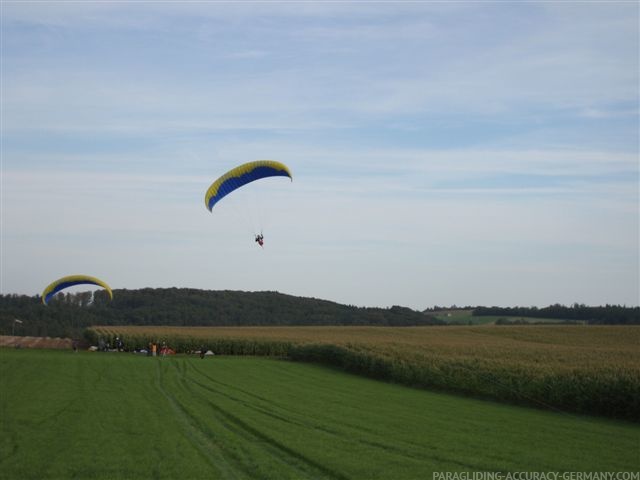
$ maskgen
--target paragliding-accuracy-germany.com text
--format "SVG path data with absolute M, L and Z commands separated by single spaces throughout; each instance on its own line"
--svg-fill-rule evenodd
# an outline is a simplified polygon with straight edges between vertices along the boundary
M 621 472 L 433 472 L 432 480 L 640 480 L 640 471 L 623 471 Z

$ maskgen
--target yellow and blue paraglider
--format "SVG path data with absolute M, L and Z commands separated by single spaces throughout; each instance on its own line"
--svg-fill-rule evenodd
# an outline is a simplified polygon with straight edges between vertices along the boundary
M 60 291 L 69 287 L 82 284 L 90 284 L 99 286 L 105 289 L 112 301 L 113 297 L 113 293 L 110 287 L 104 282 L 98 278 L 86 275 L 69 275 L 61 278 L 51 283 L 45 288 L 42 294 L 42 300 L 43 304 L 47 305 L 51 298 Z
M 215 204 L 228 194 L 241 187 L 254 181 L 269 177 L 280 176 L 289 177 L 292 181 L 292 175 L 288 167 L 282 163 L 271 160 L 260 160 L 246 163 L 232 169 L 213 182 L 206 192 L 205 197 L 205 204 L 210 212 Z

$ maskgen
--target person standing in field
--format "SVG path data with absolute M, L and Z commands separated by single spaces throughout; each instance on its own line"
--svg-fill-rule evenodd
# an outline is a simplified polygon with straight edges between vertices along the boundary
M 200 358 L 203 359 L 204 359 L 206 351 L 206 347 L 203 345 L 202 344 L 200 351 Z

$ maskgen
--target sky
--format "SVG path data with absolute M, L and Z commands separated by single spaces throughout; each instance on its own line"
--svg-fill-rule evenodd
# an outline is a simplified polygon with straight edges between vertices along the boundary
M 425 308 L 456 305 L 545 306 L 556 303 L 640 305 L 639 84 L 639 2 L 284 2 L 56 2 L 2 1 L 0 6 L 1 198 L 0 293 L 37 295 L 54 279 L 71 274 L 92 274 L 115 288 L 173 287 L 218 290 L 272 291 L 360 306 Z M 214 180 L 238 164 L 260 159 L 276 159 L 290 167 L 294 181 L 281 177 L 254 182 L 207 210 L 203 195 Z M 253 234 L 261 230 L 266 238 L 263 250 L 254 242 Z

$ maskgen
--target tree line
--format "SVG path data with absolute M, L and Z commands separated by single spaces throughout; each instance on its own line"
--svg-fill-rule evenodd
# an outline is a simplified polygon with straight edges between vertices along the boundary
M 447 323 L 437 319 L 428 311 L 422 312 L 399 306 L 385 308 L 357 307 L 314 298 L 292 296 L 276 292 L 215 291 L 181 288 L 146 288 L 133 290 L 121 289 L 114 290 L 114 298 L 111 302 L 104 291 L 89 292 L 59 293 L 46 306 L 42 304 L 40 296 L 0 294 L 0 334 L 60 337 L 78 336 L 85 328 L 96 325 L 231 326 L 333 326 L 337 325 L 400 326 L 442 325 Z M 640 324 L 640 308 L 615 305 L 592 307 L 581 304 L 566 306 L 557 304 L 547 307 L 474 307 L 473 315 L 516 317 L 551 318 L 595 324 Z
M 640 324 L 640 307 L 630 307 L 617 305 L 591 306 L 576 303 L 570 306 L 556 304 L 541 308 L 533 307 L 474 307 L 473 316 L 493 316 L 516 317 L 549 318 L 593 324 L 610 325 L 635 325 Z
M 135 290 L 114 289 L 114 298 L 111 302 L 104 291 L 70 293 L 60 292 L 46 305 L 42 305 L 40 296 L 10 295 L 0 295 L 0 334 L 5 335 L 61 336 L 66 337 L 76 336 L 87 327 L 95 325 L 143 325 L 186 326 L 313 326 L 328 325 L 414 326 L 444 324 L 432 316 L 405 307 L 375 308 L 350 306 L 313 298 L 291 296 L 274 292 L 212 291 L 183 288 L 147 288 Z M 16 318 L 23 323 L 15 323 Z

